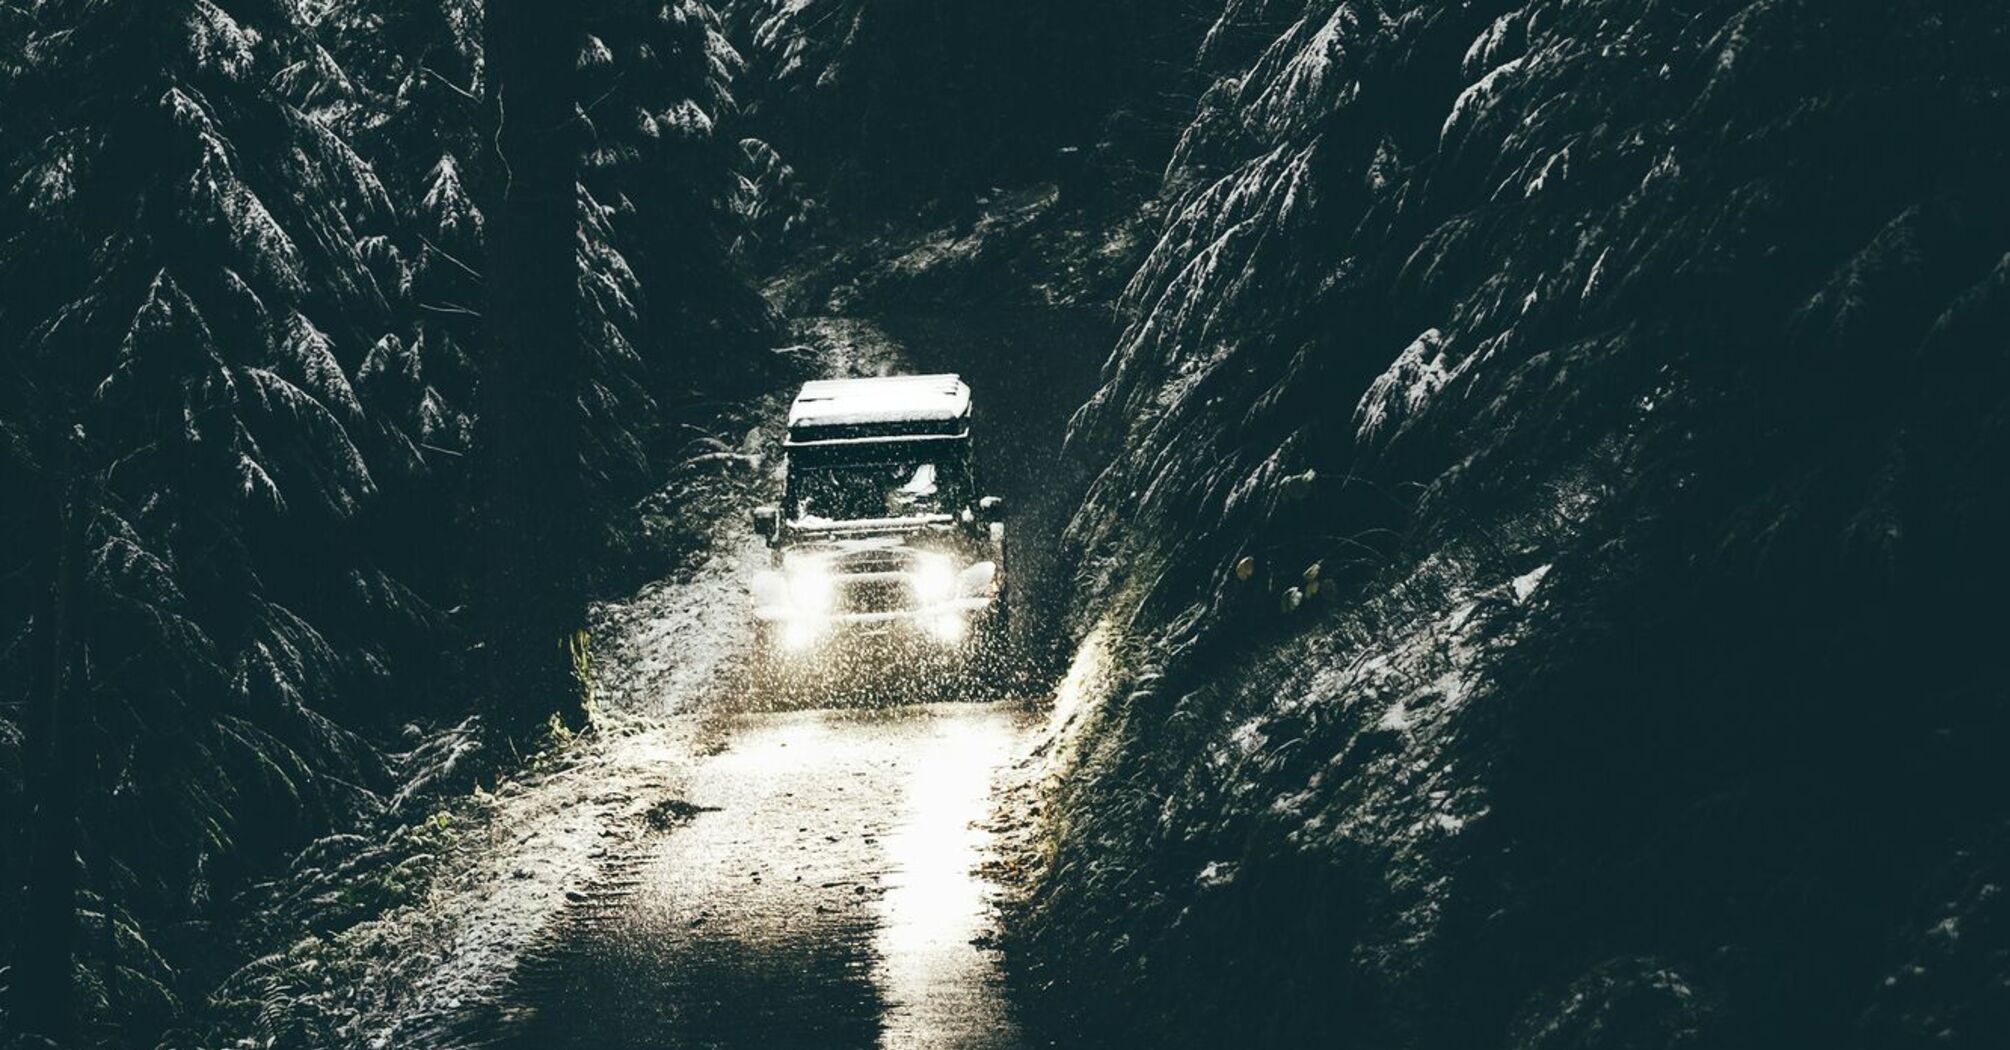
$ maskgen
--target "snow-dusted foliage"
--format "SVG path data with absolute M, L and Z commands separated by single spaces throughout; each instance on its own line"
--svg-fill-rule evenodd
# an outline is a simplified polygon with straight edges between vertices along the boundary
M 78 771 L 86 886 L 130 933 L 88 957 L 131 972 L 88 1007 L 122 1019 L 122 1036 L 140 1044 L 210 992 L 228 958 L 221 936 L 159 940 L 161 930 L 229 919 L 227 896 L 305 836 L 398 817 L 382 796 L 401 773 L 380 756 L 407 724 L 453 715 L 468 700 L 452 672 L 466 643 L 455 610 L 470 601 L 469 476 L 482 348 L 484 201 L 491 197 L 493 152 L 480 133 L 481 5 L 473 0 L 287 2 L 38 0 L 0 10 L 0 355 L 0 755 L 0 905 L 17 910 L 25 814 L 21 725 L 45 698 L 58 515 L 68 509 L 84 519 L 82 682 L 65 700 L 80 712 L 93 768 Z M 576 242 L 588 367 L 579 393 L 595 517 L 633 498 L 648 478 L 664 400 L 754 369 L 773 321 L 726 261 L 741 192 L 739 139 L 723 132 L 737 60 L 704 3 L 605 4 L 581 60 L 608 64 L 579 105 L 594 135 Z
M 1618 405 L 1667 401 L 1656 389 L 1681 382 L 1675 363 L 1607 352 L 1619 326 L 1702 324 L 1686 304 L 1649 317 L 1629 308 L 1644 294 L 1699 281 L 1707 259 L 1691 249 L 1723 241 L 1727 252 L 1769 235 L 1803 253 L 1840 238 L 1812 222 L 1808 238 L 1785 239 L 1786 223 L 1812 217 L 1812 203 L 1781 199 L 1782 187 L 1825 178 L 1812 160 L 1733 180 L 1715 156 L 1753 156 L 1762 142 L 1799 135 L 1828 144 L 1793 118 L 1792 96 L 1740 67 L 1788 60 L 1751 43 L 1788 19 L 1773 4 L 1721 5 L 1691 24 L 1653 4 L 1592 4 L 1555 14 L 1546 4 L 1444 6 L 1337 2 L 1225 4 L 1202 63 L 1216 62 L 1227 27 L 1282 23 L 1274 39 L 1207 91 L 1167 173 L 1169 221 L 1125 297 L 1129 326 L 1098 394 L 1077 420 L 1080 441 L 1123 438 L 1097 503 L 1132 500 L 1148 515 L 1213 509 L 1287 447 L 1329 476 L 1429 480 L 1426 468 L 1387 462 L 1434 439 L 1453 439 L 1480 408 L 1489 422 L 1569 424 L 1502 391 L 1584 399 L 1555 377 L 1625 379 Z M 1902 188 L 1882 164 L 1855 177 L 1897 205 L 1915 206 L 1957 177 L 1922 160 L 1924 181 Z M 1212 525 L 1146 530 L 1150 547 L 1179 532 L 1217 532 L 1225 546 L 1202 562 L 1218 566 L 1268 527 L 1254 520 L 1216 531 Z M 1824 17 L 1812 33 L 1824 47 L 1865 49 L 1853 19 Z M 1158 451 L 1196 435 L 1224 454 L 1166 457 Z M 1708 312 L 1721 319 L 1758 292 L 1736 287 Z M 1759 106 L 1728 95 L 1738 78 L 1767 88 Z M 1081 522 L 1090 549 L 1111 542 L 1092 513 Z M 1464 405 L 1443 427 L 1428 424 L 1431 404 Z M 1636 70 L 1651 41 L 1670 51 L 1661 66 Z M 1736 151 L 1715 139 L 1727 120 L 1743 136 Z M 1189 559 L 1164 585 L 1207 568 Z M 1883 94 L 1927 89 L 1903 77 Z M 1901 230 L 1928 219 L 1894 212 Z M 1603 432 L 1590 427 L 1575 435 L 1579 446 Z
M 777 147 L 818 189 L 825 217 L 908 217 L 920 205 L 958 214 L 997 187 L 1078 178 L 1098 191 L 1148 180 L 1138 164 L 1162 164 L 1164 141 L 1178 118 L 1177 56 L 1203 29 L 1203 0 L 1029 0 L 1008 4 L 950 4 L 856 0 L 726 0 L 720 4 L 729 36 L 748 61 L 739 95 L 748 115 L 748 132 Z
M 415 468 L 397 453 L 412 440 L 357 388 L 358 366 L 391 322 L 389 297 L 364 259 L 366 242 L 396 225 L 388 198 L 366 162 L 303 105 L 330 106 L 350 89 L 300 27 L 259 6 L 199 0 L 155 5 L 37 4 L 27 39 L 32 60 L 8 88 L 7 250 L 0 257 L 0 336 L 12 388 L 4 415 L 25 434 L 37 480 L 20 486 L 9 557 L 23 558 L 28 607 L 9 602 L 9 633 L 22 632 L 7 678 L 9 702 L 29 702 L 36 675 L 19 673 L 45 644 L 33 581 L 47 588 L 48 523 L 65 504 L 84 528 L 85 678 L 69 696 L 94 733 L 83 827 L 98 886 L 144 931 L 201 913 L 236 851 L 270 849 L 316 827 L 369 813 L 373 752 L 337 723 L 366 692 L 385 693 L 396 656 L 430 614 L 359 543 L 359 523 L 385 483 Z M 120 987 L 137 1001 L 98 1004 L 144 1028 L 192 989 L 144 950 L 118 962 L 143 976 Z M 90 478 L 70 497 L 57 479 L 74 471 Z M 290 69 L 286 93 L 267 89 L 279 69 Z
M 580 324 L 592 371 L 580 405 L 595 492 L 612 507 L 633 496 L 676 403 L 760 372 L 776 322 L 728 260 L 731 244 L 755 227 L 742 219 L 745 159 L 726 130 L 736 115 L 732 83 L 742 66 L 711 7 L 696 0 L 626 0 L 592 8 L 579 44 L 579 113 L 587 139 L 580 194 Z M 401 388 L 392 399 L 423 455 L 463 455 L 468 451 L 482 300 L 483 180 L 498 177 L 492 147 L 475 132 L 485 75 L 480 50 L 481 8 L 466 0 L 410 4 L 368 0 L 336 0 L 316 13 L 317 26 L 339 60 L 351 68 L 360 103 L 336 121 L 378 171 L 411 220 L 399 234 L 366 245 L 366 255 L 381 284 L 397 290 L 395 339 L 365 364 L 369 377 Z
M 797 242 L 810 231 L 816 204 L 808 197 L 795 169 L 769 144 L 757 138 L 743 138 L 740 143 L 743 161 L 737 173 L 736 188 L 730 199 L 735 218 L 736 236 L 731 246 L 736 257 L 755 260 Z
M 586 229 L 605 242 L 593 252 L 628 275 L 607 279 L 634 281 L 645 294 L 607 300 L 600 316 L 656 371 L 641 377 L 650 393 L 669 406 L 696 396 L 712 396 L 764 374 L 778 322 L 765 302 L 748 287 L 729 257 L 731 246 L 755 227 L 741 225 L 750 160 L 733 130 L 740 116 L 734 92 L 745 61 L 727 40 L 719 14 L 699 0 L 623 0 L 594 7 L 586 20 L 588 35 L 580 56 L 582 108 L 591 138 L 582 181 L 588 197 Z M 603 293 L 614 288 L 601 279 Z
M 1339 1031 L 1367 1046 L 1757 1045 L 1782 1032 L 1812 1043 L 1985 1045 L 1989 1022 L 1953 1005 L 2005 971 L 1982 950 L 1943 950 L 1910 933 L 1981 903 L 1914 897 L 1932 871 L 2001 836 L 2003 785 L 1978 741 L 2004 731 L 2000 691 L 1975 675 L 1979 610 L 2010 584 L 2003 428 L 2006 207 L 2005 87 L 2010 10 L 2000 3 L 1891 8 L 1794 0 L 1534 0 L 1455 4 L 1378 0 L 1227 0 L 1194 65 L 1211 78 L 1166 174 L 1162 236 L 1124 298 L 1127 328 L 1072 439 L 1109 461 L 1074 526 L 1092 621 L 1126 637 L 1126 660 L 1059 790 L 1066 831 L 1036 897 L 1039 959 L 1092 962 L 1075 987 L 1142 989 L 1113 999 L 1203 1046 L 1246 1042 L 1255 1017 L 1276 1045 L 1306 1045 Z

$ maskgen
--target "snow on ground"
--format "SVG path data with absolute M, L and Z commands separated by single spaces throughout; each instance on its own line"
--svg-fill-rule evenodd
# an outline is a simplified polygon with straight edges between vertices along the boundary
M 653 848 L 652 840 L 690 814 L 683 787 L 705 732 L 699 715 L 737 684 L 732 661 L 742 649 L 746 599 L 739 570 L 761 556 L 757 542 L 727 544 L 686 580 L 652 583 L 631 599 L 595 610 L 595 694 L 599 706 L 590 729 L 531 759 L 526 769 L 471 797 L 443 801 L 432 822 L 439 847 L 423 860 L 431 878 L 415 899 L 331 935 L 305 937 L 249 975 L 249 995 L 286 1001 L 283 1023 L 260 1016 L 261 1035 L 288 1044 L 376 1047 L 481 1045 L 493 1033 L 518 964 L 547 941 L 568 906 L 583 899 L 608 870 Z
M 398 866 L 423 885 L 399 904 L 337 931 L 310 933 L 240 972 L 219 997 L 253 1002 L 254 1032 L 230 1032 L 237 1045 L 468 1046 L 483 1044 L 503 1022 L 511 982 L 521 962 L 563 934 L 562 915 L 614 871 L 636 863 L 693 811 L 682 793 L 697 756 L 712 745 L 712 726 L 739 706 L 752 615 L 746 582 L 767 562 L 767 552 L 744 522 L 750 500 L 778 481 L 780 442 L 792 384 L 721 415 L 764 422 L 744 443 L 754 474 L 722 485 L 665 484 L 685 523 L 709 537 L 709 551 L 688 571 L 646 585 L 629 599 L 596 605 L 591 614 L 595 714 L 587 731 L 557 744 L 490 790 L 445 800 L 417 832 L 428 846 Z M 869 322 L 823 317 L 801 326 L 812 370 L 826 377 L 876 376 L 904 370 L 897 345 Z
M 334 1033 L 343 1044 L 373 1047 L 470 1045 L 477 1042 L 517 962 L 569 900 L 577 898 L 611 856 L 640 850 L 665 799 L 675 797 L 690 747 L 688 725 L 668 723 L 601 734 L 559 751 L 547 766 L 503 783 L 495 793 L 476 797 L 456 847 L 444 853 L 430 889 L 417 901 L 344 931 L 324 945 L 294 948 L 332 956 L 334 967 L 363 966 L 332 984 L 331 1001 L 318 1005 L 339 1017 Z
M 762 542 L 750 532 L 711 554 L 690 581 L 650 583 L 629 600 L 597 606 L 593 612 L 596 668 L 606 670 L 596 679 L 595 698 L 602 719 L 623 722 L 689 713 L 703 706 L 713 686 L 734 677 L 753 623 L 745 582 L 768 563 Z

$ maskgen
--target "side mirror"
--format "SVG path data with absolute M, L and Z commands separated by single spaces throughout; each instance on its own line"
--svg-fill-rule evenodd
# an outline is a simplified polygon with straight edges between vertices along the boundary
M 772 541 L 778 533 L 780 514 L 778 506 L 764 505 L 753 508 L 751 512 L 752 525 L 756 533 Z
M 979 518 L 988 523 L 995 523 L 1004 521 L 1006 506 L 1005 501 L 1002 497 L 994 496 L 984 496 L 978 502 Z

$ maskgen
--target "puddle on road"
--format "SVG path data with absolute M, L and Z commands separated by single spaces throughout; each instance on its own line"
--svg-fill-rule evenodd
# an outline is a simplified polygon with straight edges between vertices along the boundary
M 821 1050 L 1011 1050 L 1020 1046 L 991 939 L 993 886 L 976 871 L 989 855 L 992 783 L 1015 750 L 1026 716 L 1003 705 L 945 704 L 877 711 L 831 710 L 748 716 L 732 727 L 726 750 L 696 765 L 684 793 L 691 803 L 718 807 L 664 837 L 634 886 L 578 909 L 561 950 L 532 967 L 519 983 L 531 1015 L 511 1043 L 526 1047 L 815 1047 Z

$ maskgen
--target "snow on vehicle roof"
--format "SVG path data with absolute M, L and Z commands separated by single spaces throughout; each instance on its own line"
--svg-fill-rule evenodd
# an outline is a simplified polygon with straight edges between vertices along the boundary
M 935 374 L 925 375 L 812 381 L 805 384 L 792 406 L 788 420 L 789 427 L 836 427 L 908 422 L 948 422 L 967 418 L 970 412 L 970 390 L 957 374 Z

